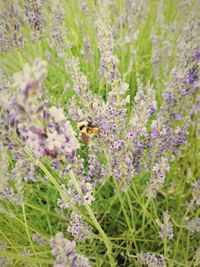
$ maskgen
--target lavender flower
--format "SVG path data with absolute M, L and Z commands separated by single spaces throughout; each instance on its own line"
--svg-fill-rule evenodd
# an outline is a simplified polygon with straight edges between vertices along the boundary
M 180 31 L 180 25 L 176 23 L 173 21 L 169 23 L 166 23 L 165 18 L 165 10 L 167 9 L 167 5 L 163 2 L 162 1 L 158 3 L 157 13 L 157 17 L 156 17 L 159 27 L 160 28 L 154 27 L 151 28 L 151 39 L 153 47 L 152 52 L 152 56 L 151 60 L 154 73 L 157 78 L 162 77 L 162 73 L 168 73 L 170 69 L 170 65 L 171 61 L 170 60 L 173 54 L 174 44 L 176 40 L 175 39 L 176 34 L 168 34 L 174 32 L 175 33 L 179 31 Z
M 168 212 L 168 211 L 164 212 L 163 211 L 164 222 L 161 226 L 161 231 L 159 233 L 159 237 L 161 237 L 163 239 L 168 238 L 169 240 L 173 239 L 174 234 L 173 233 L 173 227 L 171 222 L 170 221 L 170 216 Z
M 194 202 L 195 202 L 195 204 L 197 207 L 200 206 L 200 177 L 196 182 L 192 184 L 193 188 L 192 194 Z
M 114 41 L 112 33 L 112 31 L 108 18 L 107 8 L 108 2 L 107 4 L 105 0 L 104 3 L 100 3 L 99 8 L 99 15 L 96 22 L 96 27 L 98 46 L 99 49 L 101 54 L 103 54 L 107 51 L 112 52 L 114 47 Z
M 63 267 L 67 266 L 72 267 L 89 267 L 90 265 L 88 259 L 81 255 L 77 254 L 76 249 L 76 242 L 74 241 L 70 241 L 64 238 L 62 233 L 57 233 L 54 238 L 51 239 L 50 242 L 52 249 L 52 254 L 55 256 L 56 260 L 54 267 Z
M 74 206 L 81 205 L 90 205 L 91 203 L 94 199 L 93 192 L 93 188 L 91 184 L 90 183 L 83 180 L 78 182 L 82 192 L 81 197 L 79 194 L 75 188 L 74 190 L 73 182 L 69 181 L 68 186 L 68 188 L 64 187 L 66 186 L 64 185 L 61 186 L 63 190 L 64 194 L 63 196 L 62 194 L 58 200 L 58 204 L 61 208 L 65 208 L 67 209 Z
M 121 12 L 119 12 L 119 17 L 117 23 L 116 21 L 115 29 L 115 33 L 120 24 L 120 20 L 122 20 L 124 25 L 126 25 L 126 30 L 125 28 L 121 37 L 120 37 L 118 42 L 122 49 L 123 49 L 124 45 L 129 44 L 131 45 L 134 44 L 141 30 L 144 25 L 147 14 L 148 9 L 147 2 L 143 1 L 135 0 L 137 1 L 126 0 L 125 3 L 125 12 L 122 18 L 120 18 Z
M 31 33 L 32 35 L 32 40 L 37 41 L 41 38 L 43 34 L 43 30 L 45 25 L 45 21 L 43 12 L 43 5 L 44 3 L 36 1 L 37 0 L 24 0 L 25 10 L 25 14 L 27 18 L 28 23 L 32 31 Z
M 188 217 L 186 217 L 184 221 L 184 227 L 189 231 L 192 233 L 196 233 L 195 232 L 199 233 L 200 231 L 200 218 L 198 217 L 191 220 L 190 221 Z
M 118 58 L 114 55 L 113 54 L 114 45 L 114 41 L 112 33 L 112 29 L 109 22 L 107 11 L 107 7 L 108 3 L 104 2 L 103 4 L 99 5 L 99 15 L 96 21 L 96 27 L 97 41 L 98 47 L 100 51 L 101 57 L 100 68 L 99 70 L 101 82 L 108 81 L 106 82 L 112 83 L 114 78 L 115 79 L 118 75 L 117 66 L 119 62 Z
M 96 184 L 94 183 L 103 183 L 106 176 L 107 169 L 106 165 L 99 162 L 96 154 L 95 153 L 95 152 L 99 152 L 99 149 L 96 148 L 97 145 L 99 145 L 97 140 L 93 140 L 95 141 L 89 146 L 90 155 L 89 153 L 89 159 L 88 161 L 89 167 L 86 179 L 86 181 Z
M 138 260 L 140 264 L 150 267 L 165 267 L 167 266 L 163 255 L 162 255 L 158 257 L 156 257 L 154 253 L 148 253 L 150 252 L 144 253 L 142 252 L 137 255 Z
M 23 21 L 21 11 L 18 6 L 16 0 L 12 1 L 8 0 L 10 1 L 4 1 L 4 3 L 2 3 L 0 17 L 0 50 L 3 51 L 7 51 L 12 49 L 13 48 L 21 49 L 24 45 L 24 39 L 22 33 L 22 27 Z
M 34 233 L 32 236 L 32 240 L 38 244 L 42 246 L 46 245 L 47 243 L 47 241 L 39 234 L 38 233 Z
M 85 14 L 85 15 L 89 17 L 90 13 L 90 9 L 89 8 L 86 0 L 81 0 L 81 4 L 80 2 L 81 6 L 81 8 Z
M 170 168 L 168 162 L 166 158 L 162 157 L 160 160 L 160 162 L 155 163 L 152 169 L 152 175 L 148 183 L 148 187 L 146 190 L 146 194 L 151 197 L 154 198 L 157 196 L 157 192 L 159 191 L 161 187 L 164 183 L 166 175 L 166 172 L 169 171 Z
M 67 32 L 66 27 L 64 23 L 64 17 L 62 4 L 55 1 L 51 1 L 51 6 L 50 4 L 51 12 L 51 16 L 50 35 L 51 39 L 50 46 L 56 48 L 57 53 L 59 57 L 63 57 L 65 54 L 65 50 L 71 47 L 71 45 L 69 41 L 66 37 L 67 36 Z
M 74 90 L 77 94 L 82 96 L 85 97 L 85 95 L 88 91 L 89 86 L 89 82 L 87 78 L 84 74 L 85 73 L 81 72 L 79 59 L 74 57 L 73 57 L 70 59 L 66 60 L 65 64 L 66 68 L 66 70 L 70 73 L 73 84 L 73 88 Z
M 20 253 L 20 255 L 25 256 L 29 256 L 31 253 L 30 249 L 26 247 L 23 247 Z
M 82 51 L 82 53 L 86 62 L 90 62 L 94 55 L 94 52 L 92 47 L 91 44 L 90 40 L 88 36 L 87 35 L 84 39 L 84 47 Z
M 37 181 L 39 177 L 38 176 L 37 169 L 34 163 L 33 163 L 29 160 L 20 158 L 16 163 L 15 167 L 14 167 L 11 172 L 13 178 L 14 177 L 16 182 L 20 180 L 20 176 L 25 182 L 35 182 Z
M 0 257 L 0 266 L 4 267 L 11 266 L 13 263 L 14 262 L 10 259 L 6 257 Z M 7 242 L 3 241 L 0 241 L 0 251 L 5 251 L 7 247 Z
M 25 100 L 31 95 L 35 95 L 40 93 L 43 87 L 42 86 L 43 81 L 46 79 L 47 73 L 47 64 L 46 62 L 39 59 L 36 59 L 31 66 L 27 63 L 24 65 L 23 70 L 22 72 L 15 73 L 13 77 L 14 81 L 13 86 L 19 88 L 19 94 L 20 92 L 24 95 L 25 99 Z
M 17 174 L 18 175 L 14 175 L 14 171 L 10 173 L 9 174 L 8 167 L 9 167 L 8 160 L 8 156 L 3 146 L 1 145 L 0 149 L 1 153 L 1 157 L 0 155 L 2 166 L 0 176 L 1 185 L 0 192 L 0 199 L 5 200 L 3 201 L 8 201 L 14 204 L 21 204 L 23 201 L 23 196 L 24 188 L 23 177 Z M 14 181 L 14 185 L 12 185 L 13 183 Z
M 97 113 L 99 113 L 99 109 L 103 104 L 103 100 L 93 95 L 89 88 L 89 82 L 87 78 L 80 68 L 80 63 L 78 59 L 73 57 L 70 59 L 66 60 L 66 64 L 65 62 L 66 69 L 70 74 L 73 85 L 73 88 L 76 93 L 80 98 L 81 96 L 82 104 L 80 108 L 80 99 L 76 96 L 73 97 L 68 105 L 68 108 L 70 116 L 77 122 L 80 120 L 91 118 L 96 121 L 97 119 Z
M 132 140 L 136 140 L 134 139 L 137 138 L 137 134 L 141 136 L 146 134 L 147 132 L 147 123 L 149 119 L 152 115 L 156 113 L 157 107 L 154 90 L 153 91 L 153 86 L 149 83 L 145 86 L 141 83 L 139 79 L 138 80 L 138 88 L 137 93 L 134 100 L 135 100 L 135 104 L 132 111 L 130 123 L 130 130 L 128 130 L 133 132 Z M 128 134 L 129 134 L 130 137 L 130 131 Z
M 76 241 L 80 241 L 83 242 L 90 237 L 91 231 L 91 227 L 88 226 L 85 222 L 80 213 L 73 210 L 71 214 L 71 217 L 70 224 L 67 229 L 68 233 L 69 231 L 75 239 Z

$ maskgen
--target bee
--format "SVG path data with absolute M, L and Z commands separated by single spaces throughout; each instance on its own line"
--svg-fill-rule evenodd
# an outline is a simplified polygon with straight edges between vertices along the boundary
M 84 143 L 84 144 L 88 145 L 89 143 L 90 137 L 94 136 L 98 136 L 99 134 L 99 129 L 95 126 L 93 125 L 91 121 L 87 121 L 86 120 L 82 121 L 79 121 L 78 124 L 77 123 L 79 129 L 82 134 L 82 139 Z

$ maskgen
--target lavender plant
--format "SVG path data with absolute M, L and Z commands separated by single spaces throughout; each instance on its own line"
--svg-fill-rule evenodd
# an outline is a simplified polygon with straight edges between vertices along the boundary
M 1 2 L 0 39 L 1 48 L 0 119 L 0 157 L 1 161 L 0 186 L 0 260 L 1 266 L 58 266 L 62 267 L 111 266 L 127 267 L 138 266 L 198 266 L 199 262 L 199 153 L 199 39 L 199 1 L 184 1 L 180 4 L 176 1 L 143 1 L 113 0 L 85 1 L 18 0 Z

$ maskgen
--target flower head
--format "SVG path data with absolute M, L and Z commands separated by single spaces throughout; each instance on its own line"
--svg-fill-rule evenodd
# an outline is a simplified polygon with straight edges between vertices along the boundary
M 139 263 L 148 267 L 166 267 L 166 263 L 163 255 L 162 255 L 158 257 L 156 257 L 154 253 L 148 253 L 150 252 L 145 253 L 141 252 L 143 253 L 139 253 L 137 256 Z
M 51 238 L 50 243 L 50 244 L 52 248 L 52 254 L 55 256 L 56 260 L 54 267 L 68 266 L 71 267 L 89 267 L 90 265 L 88 259 L 81 255 L 77 254 L 76 249 L 76 242 L 74 241 L 70 241 L 65 238 L 64 237 L 62 233 L 58 233 L 54 236 L 56 237 Z
M 174 234 L 173 233 L 173 227 L 171 222 L 170 221 L 170 216 L 168 212 L 169 211 L 167 211 L 163 213 L 164 221 L 164 222 L 161 226 L 161 231 L 159 232 L 159 236 L 163 239 L 168 238 L 169 240 L 173 239 Z
M 91 232 L 91 228 L 86 224 L 80 213 L 81 212 L 72 211 L 71 215 L 71 219 L 70 224 L 67 229 L 68 233 L 69 231 L 75 239 L 75 240 L 83 242 L 87 239 L 89 238 Z

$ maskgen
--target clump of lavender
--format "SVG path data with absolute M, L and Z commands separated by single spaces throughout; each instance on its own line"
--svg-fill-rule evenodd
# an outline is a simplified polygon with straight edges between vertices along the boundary
M 163 239 L 167 239 L 172 240 L 174 236 L 173 231 L 173 227 L 171 222 L 170 221 L 170 216 L 168 212 L 168 211 L 164 212 L 163 213 L 164 222 L 165 223 L 161 224 L 161 231 L 159 233 L 159 237 L 161 237 Z
M 66 60 L 65 63 L 66 70 L 70 75 L 75 93 L 77 93 L 71 99 L 70 103 L 68 105 L 68 111 L 71 117 L 76 123 L 80 120 L 86 120 L 91 117 L 94 121 L 96 117 L 97 112 L 98 113 L 102 103 L 102 99 L 98 98 L 90 91 L 89 86 L 90 85 L 88 80 L 85 74 L 81 71 L 80 67 L 80 63 L 78 58 L 73 57 Z M 80 106 L 80 102 L 82 102 L 81 104 Z
M 67 38 L 67 34 L 66 27 L 64 23 L 64 20 L 63 15 L 64 17 L 63 11 L 62 4 L 55 1 L 51 1 L 51 6 L 50 4 L 51 11 L 51 15 L 50 34 L 50 46 L 56 48 L 57 53 L 59 57 L 63 57 L 65 54 L 65 50 L 71 47 L 69 40 Z
M 32 236 L 32 240 L 38 244 L 42 246 L 47 244 L 47 242 L 40 234 L 36 233 L 35 232 Z
M 109 24 L 104 16 L 100 17 L 96 24 L 97 34 L 99 41 L 98 45 L 100 50 L 103 62 L 102 63 L 105 78 L 106 78 L 113 89 L 109 94 L 107 103 L 105 103 L 101 97 L 93 95 L 89 89 L 89 84 L 86 76 L 81 71 L 77 60 L 73 58 L 67 62 L 67 70 L 69 70 L 72 80 L 74 89 L 83 102 L 83 105 L 79 108 L 74 109 L 74 103 L 78 103 L 74 97 L 71 102 L 69 109 L 70 114 L 75 121 L 91 118 L 101 130 L 101 137 L 104 142 L 110 145 L 105 148 L 102 147 L 101 151 L 98 151 L 101 146 L 100 142 L 96 139 L 89 147 L 89 171 L 87 177 L 87 181 L 93 181 L 95 177 L 101 178 L 99 180 L 100 182 L 106 173 L 106 165 L 98 162 L 96 155 L 107 152 L 107 154 L 113 153 L 113 150 L 122 150 L 124 154 L 126 149 L 123 149 L 124 143 L 122 139 L 111 135 L 116 133 L 118 126 L 120 129 L 120 123 L 122 124 L 121 128 L 124 129 L 126 112 L 125 107 L 129 100 L 125 95 L 128 89 L 128 85 L 122 82 L 118 70 L 117 71 L 118 60 L 116 56 L 112 54 L 113 47 L 112 42 L 112 36 L 111 29 L 105 25 L 109 25 Z M 117 159 L 112 159 L 111 168 L 116 165 Z M 121 158 L 123 158 L 121 154 L 115 154 Z M 112 170 L 108 171 L 110 175 Z M 103 28 L 99 27 L 104 24 Z M 131 161 L 130 157 L 129 161 Z
M 193 218 L 195 219 L 189 220 L 189 219 L 187 216 L 184 220 L 184 227 L 189 231 L 192 233 L 196 233 L 195 232 L 199 233 L 200 231 L 200 219 L 199 217 Z
M 194 104 L 195 95 L 199 88 L 199 60 L 197 51 L 199 50 L 198 33 L 199 35 L 199 27 L 198 23 L 199 19 L 199 14 L 195 11 L 197 11 L 199 7 L 199 3 L 196 2 L 191 9 L 193 9 L 189 17 L 189 21 L 185 25 L 182 32 L 179 36 L 177 44 L 178 44 L 178 49 L 175 61 L 176 63 L 171 71 L 170 75 L 170 79 L 167 81 L 166 88 L 163 92 L 164 99 L 166 104 L 163 107 L 163 111 L 167 114 L 168 112 L 168 118 L 171 121 L 174 116 L 178 114 L 179 119 L 177 120 L 183 119 L 189 114 L 191 109 Z
M 52 107 L 47 110 L 46 103 L 35 104 L 34 100 L 42 93 L 43 88 L 42 84 L 47 75 L 46 62 L 37 59 L 34 62 L 32 67 L 27 64 L 26 63 L 23 71 L 14 75 L 15 84 L 13 85 L 18 87 L 17 95 L 13 102 L 14 108 L 18 122 L 17 127 L 19 136 L 24 140 L 35 156 L 39 158 L 46 155 L 52 158 L 70 157 L 76 154 L 75 152 L 79 145 L 74 135 L 74 132 L 70 124 L 67 120 L 62 109 L 60 108 Z
M 173 54 L 174 45 L 176 40 L 175 39 L 176 34 L 168 34 L 171 33 L 177 33 L 177 31 L 180 31 L 180 24 L 172 22 L 170 23 L 167 22 L 164 13 L 166 12 L 167 6 L 164 2 L 161 1 L 158 5 L 157 10 L 157 16 L 156 18 L 159 26 L 157 27 L 152 27 L 151 30 L 151 34 L 152 48 L 153 46 L 151 60 L 153 69 L 155 74 L 157 78 L 162 77 L 162 73 L 168 73 L 170 69 L 171 65 L 171 58 Z
M 159 162 L 155 163 L 152 169 L 152 175 L 148 183 L 148 186 L 146 190 L 146 194 L 151 197 L 156 199 L 157 193 L 161 188 L 165 181 L 166 173 L 170 168 L 168 162 L 168 161 L 166 158 L 162 157 Z
M 23 48 L 24 44 L 24 40 L 22 31 L 22 27 L 23 21 L 21 11 L 18 6 L 16 1 L 9 1 L 11 0 L 3 2 L 1 7 L 2 7 L 0 14 L 0 50 L 3 51 L 8 51 L 14 48 L 19 49 Z
M 38 172 L 37 168 L 33 162 L 28 159 L 24 157 L 24 149 L 19 149 L 15 147 L 11 147 L 11 151 L 13 152 L 12 157 L 7 152 L 6 145 L 1 144 L 0 148 L 1 154 L 0 156 L 2 164 L 2 171 L 0 175 L 1 184 L 0 195 L 0 199 L 5 200 L 3 201 L 8 201 L 14 204 L 21 204 L 24 200 L 24 187 L 25 182 L 34 182 L 38 181 L 39 175 L 38 177 Z M 17 162 L 13 163 L 14 166 L 10 166 L 9 161 L 9 156 L 11 160 L 11 157 Z
M 147 170 L 152 170 L 152 174 L 150 179 L 148 183 L 148 187 L 146 191 L 148 195 L 154 198 L 157 196 L 157 192 L 161 189 L 165 181 L 166 174 L 170 168 L 169 164 L 172 159 L 172 155 L 178 154 L 182 145 L 186 143 L 188 134 L 189 119 L 186 118 L 182 125 L 177 127 L 173 127 L 174 120 L 168 118 L 169 112 L 164 111 L 165 103 L 161 107 L 161 111 L 157 114 L 157 118 L 152 123 L 151 128 L 149 134 L 148 147 L 148 151 Z
M 147 160 L 153 165 L 157 162 L 159 162 L 161 157 L 166 158 L 169 163 L 172 159 L 171 155 L 178 155 L 179 152 L 182 145 L 186 143 L 188 134 L 188 129 L 191 124 L 191 119 L 194 114 L 193 112 L 198 104 L 196 96 L 196 93 L 198 89 L 199 79 L 199 75 L 198 52 L 198 43 L 197 36 L 199 30 L 196 13 L 198 2 L 193 6 L 193 10 L 189 18 L 189 23 L 185 24 L 182 34 L 179 35 L 178 46 L 178 52 L 176 56 L 176 63 L 171 71 L 170 78 L 166 83 L 166 89 L 163 90 L 163 102 L 156 119 L 152 124 L 151 137 L 150 141 L 151 153 L 149 150 L 149 155 L 151 155 L 151 159 Z M 153 182 L 151 177 L 150 185 L 155 183 Z
M 82 0 L 80 4 L 82 9 L 85 14 L 85 15 L 89 17 L 90 13 L 90 9 L 88 7 L 87 1 L 86 0 Z
M 162 255 L 158 257 L 153 253 L 148 253 L 150 252 L 144 253 L 142 252 L 137 255 L 138 260 L 140 264 L 150 267 L 165 267 L 167 266 L 163 255 Z
M 74 97 L 69 108 L 70 114 L 75 121 L 91 118 L 100 130 L 100 137 L 93 140 L 89 145 L 89 163 L 87 181 L 93 181 L 97 176 L 101 182 L 105 175 L 113 176 L 123 184 L 122 188 L 126 189 L 126 186 L 136 174 L 140 173 L 144 164 L 143 160 L 147 148 L 149 151 L 149 165 L 147 169 L 152 171 L 152 176 L 147 190 L 152 197 L 156 197 L 157 191 L 159 191 L 164 183 L 167 171 L 169 171 L 169 151 L 174 152 L 178 151 L 180 145 L 186 141 L 187 133 L 187 128 L 185 124 L 181 127 L 174 129 L 170 126 L 165 125 L 166 119 L 162 112 L 157 114 L 157 119 L 150 124 L 149 122 L 152 116 L 156 114 L 157 110 L 153 87 L 149 82 L 145 87 L 140 81 L 138 76 L 138 91 L 135 98 L 135 104 L 131 113 L 130 120 L 127 125 L 127 105 L 131 99 L 128 93 L 128 85 L 122 81 L 118 68 L 119 61 L 114 52 L 114 47 L 112 33 L 107 14 L 101 14 L 105 9 L 106 3 L 100 9 L 100 14 L 96 22 L 97 39 L 101 57 L 100 65 L 103 79 L 111 86 L 111 90 L 108 94 L 106 101 L 100 97 L 91 94 L 88 81 L 86 77 L 81 71 L 76 59 L 72 58 L 67 65 L 69 70 L 77 97 Z M 105 158 L 104 162 L 98 160 L 103 157 Z M 79 106 L 74 110 L 75 103 Z M 82 102 L 78 101 L 80 95 Z
M 128 138 L 134 135 L 130 126 L 131 122 L 128 129 L 126 122 L 127 120 L 127 111 L 126 107 L 130 100 L 130 96 L 128 94 L 128 84 L 122 82 L 118 68 L 119 60 L 113 52 L 113 40 L 111 28 L 109 26 L 109 21 L 105 15 L 100 17 L 101 19 L 96 22 L 98 45 L 101 56 L 101 67 L 100 71 L 105 80 L 110 84 L 112 89 L 108 95 L 107 101 L 101 109 L 101 114 L 98 114 L 96 120 L 101 132 L 101 136 L 105 147 L 102 152 L 107 154 L 108 173 L 113 176 L 119 181 L 123 176 L 126 181 L 124 185 L 138 172 L 141 170 L 137 163 L 142 155 L 141 151 L 143 148 L 142 144 L 139 144 L 139 140 L 135 140 L 136 147 L 132 146 L 131 142 L 124 142 L 125 135 L 128 133 Z M 147 103 L 151 97 L 152 104 L 155 105 L 154 99 L 152 102 L 152 89 L 150 85 L 147 85 L 147 94 L 151 94 L 147 100 Z M 96 141 L 91 146 L 91 151 L 96 151 Z M 143 133 L 137 133 L 138 137 Z M 98 155 L 99 151 L 94 153 Z M 141 89 L 140 94 L 143 94 Z M 145 112 L 147 107 L 145 105 Z M 138 116 L 140 111 L 138 109 Z M 145 119 L 144 124 L 147 123 Z M 138 99 L 139 101 L 139 93 L 138 95 Z
M 137 39 L 138 35 L 144 24 L 147 16 L 148 9 L 147 2 L 143 1 L 135 0 L 137 1 L 126 0 L 125 3 L 125 13 L 122 19 L 123 23 L 127 25 L 127 27 L 123 32 L 123 38 L 120 38 L 120 42 L 119 42 L 122 46 L 125 44 L 130 44 L 134 43 Z M 118 21 L 118 25 L 120 25 L 119 23 Z
M 7 201 L 10 202 L 14 204 L 20 204 L 23 202 L 24 198 L 23 193 L 24 193 L 24 189 L 23 176 L 19 175 L 21 174 L 15 173 L 15 169 L 13 169 L 10 174 L 9 172 L 9 168 L 8 155 L 5 149 L 2 144 L 1 145 L 0 149 L 1 153 L 0 157 L 2 165 L 1 169 L 0 178 L 1 185 L 0 192 L 0 199 L 7 202 Z
M 31 0 L 24 0 L 25 12 L 25 16 L 26 14 L 27 21 L 31 29 L 31 35 L 32 40 L 37 41 L 41 38 L 44 33 L 44 29 L 45 23 L 43 5 L 45 4 L 41 1 Z
M 160 111 L 158 111 L 153 86 L 149 83 L 145 85 L 141 83 L 138 76 L 137 81 L 138 91 L 135 98 L 135 102 L 128 124 L 127 109 L 127 105 L 130 101 L 130 97 L 128 93 L 128 84 L 122 81 L 121 76 L 118 69 L 119 61 L 117 57 L 114 53 L 114 42 L 106 8 L 107 4 L 104 2 L 100 8 L 96 23 L 97 40 L 101 58 L 100 61 L 100 75 L 102 78 L 101 83 L 106 82 L 112 88 L 108 94 L 106 100 L 98 96 L 91 93 L 87 78 L 80 69 L 79 61 L 74 57 L 66 60 L 66 69 L 70 74 L 74 90 L 76 94 L 70 102 L 68 111 L 75 122 L 82 120 L 90 120 L 96 124 L 100 131 L 100 136 L 90 141 L 88 148 L 89 155 L 88 170 L 84 179 L 94 185 L 99 182 L 105 181 L 105 176 L 112 176 L 120 182 L 121 190 L 126 190 L 127 186 L 135 175 L 141 172 L 144 166 L 151 175 L 146 192 L 150 197 L 155 198 L 164 185 L 166 174 L 170 169 L 169 164 L 172 154 L 177 154 L 182 144 L 186 143 L 188 132 L 189 118 L 184 118 L 177 128 L 173 124 L 183 116 L 176 109 L 177 100 L 172 91 L 165 90 L 163 94 L 164 102 L 161 107 Z M 62 198 L 59 201 L 59 205 L 65 207 L 69 207 Z M 76 190 L 70 190 L 70 194 L 74 196 L 72 199 L 80 199 L 75 197 L 77 193 Z M 151 123 L 153 114 L 156 118 Z M 64 191 L 69 195 L 68 189 Z
M 71 233 L 75 240 L 78 241 L 84 242 L 85 240 L 90 238 L 91 232 L 92 229 L 86 223 L 79 212 L 73 210 L 71 214 L 71 217 L 70 224 L 67 229 L 67 231 Z
M 55 256 L 56 260 L 54 266 L 55 267 L 61 266 L 78 267 L 89 267 L 90 265 L 89 260 L 83 256 L 79 254 L 77 254 L 76 249 L 76 243 L 75 241 L 71 241 L 65 238 L 64 237 L 62 233 L 58 233 L 54 236 L 56 237 L 51 238 L 50 243 L 52 250 L 52 254 Z
M 99 17 L 96 22 L 96 28 L 98 44 L 98 47 L 100 51 L 101 55 L 100 70 L 99 70 L 101 81 L 104 82 L 102 81 L 112 82 L 112 79 L 117 75 L 116 70 L 118 63 L 119 62 L 116 56 L 113 55 L 114 43 L 113 37 L 112 34 L 112 30 L 109 23 L 107 16 L 106 18 L 106 13 L 103 15 L 102 13 Z M 105 7 L 103 8 L 101 12 L 103 13 L 103 10 L 105 13 Z
M 76 156 L 76 152 L 79 147 L 79 143 L 69 121 L 68 121 L 62 108 L 58 108 L 54 106 L 48 107 L 47 102 L 40 100 L 44 90 L 44 81 L 47 75 L 46 62 L 36 59 L 31 67 L 29 64 L 25 64 L 23 71 L 14 75 L 14 85 L 17 89 L 15 95 L 11 97 L 9 106 L 4 106 L 7 110 L 9 119 L 14 121 L 8 126 L 17 130 L 13 134 L 12 139 L 9 136 L 8 140 L 16 140 L 18 136 L 22 142 L 24 151 L 27 147 L 38 160 L 45 156 L 49 157 L 52 161 L 51 166 L 58 171 L 62 178 L 73 168 L 75 174 L 79 182 L 82 193 L 81 196 L 74 188 L 73 182 L 69 181 L 67 189 L 63 184 L 63 192 L 58 202 L 60 207 L 68 207 L 77 204 L 77 205 L 89 203 L 94 199 L 92 193 L 93 191 L 91 185 L 85 181 L 83 174 L 83 161 Z M 33 165 L 29 165 L 29 173 L 20 177 L 25 180 L 33 181 L 37 180 L 34 170 Z M 23 160 L 15 165 L 17 167 L 25 161 Z M 15 144 L 13 151 L 15 154 Z

